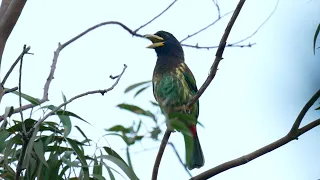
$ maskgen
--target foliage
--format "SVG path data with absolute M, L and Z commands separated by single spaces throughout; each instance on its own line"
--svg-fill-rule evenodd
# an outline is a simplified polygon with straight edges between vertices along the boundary
M 106 179 L 103 175 L 103 169 L 106 169 L 110 179 L 114 179 L 114 173 L 123 175 L 115 169 L 108 165 L 112 163 L 119 167 L 130 179 L 138 179 L 130 166 L 110 147 L 99 147 L 92 156 L 88 154 L 88 147 L 93 146 L 95 143 L 83 132 L 79 126 L 75 125 L 75 129 L 80 132 L 83 138 L 70 138 L 68 136 L 72 130 L 72 123 L 71 119 L 77 119 L 89 123 L 75 113 L 68 111 L 64 108 L 57 111 L 53 116 L 57 116 L 61 122 L 48 121 L 44 121 L 36 132 L 30 137 L 29 142 L 24 155 L 22 169 L 26 169 L 23 173 L 22 179 L 42 179 L 46 180 L 55 179 L 100 179 L 98 180 Z M 24 141 L 21 134 L 22 130 L 22 124 L 21 120 L 9 119 L 13 110 L 12 106 L 6 109 L 6 120 L 2 125 L 0 131 L 0 177 L 6 179 L 14 179 L 19 158 L 21 154 Z M 24 120 L 24 125 L 27 132 L 33 127 L 37 120 L 29 118 Z M 45 113 L 56 108 L 53 104 L 41 107 L 37 106 Z M 29 95 L 23 94 L 23 98 L 34 104 L 38 101 Z M 143 137 L 136 136 L 132 141 L 129 137 L 126 142 L 133 144 L 135 140 L 139 140 Z M 109 129 L 116 131 L 117 127 Z M 66 100 L 64 95 L 64 102 Z

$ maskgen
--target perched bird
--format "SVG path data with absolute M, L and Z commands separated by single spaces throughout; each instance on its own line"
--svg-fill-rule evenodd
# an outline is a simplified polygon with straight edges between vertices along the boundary
M 186 162 L 188 169 L 201 168 L 204 164 L 204 158 L 198 137 L 196 128 L 197 120 L 199 113 L 199 101 L 193 104 L 191 108 L 187 109 L 184 107 L 197 91 L 197 88 L 195 79 L 191 71 L 185 63 L 183 50 L 181 45 L 177 39 L 170 33 L 165 31 L 158 31 L 157 33 L 144 35 L 146 36 L 144 37 L 150 40 L 154 43 L 147 47 L 154 49 L 158 57 L 154 70 L 152 79 L 153 89 L 153 93 L 155 98 L 164 112 L 169 115 L 171 113 L 178 113 L 187 114 L 195 119 L 196 122 L 191 122 L 186 119 L 177 119 L 180 121 L 190 130 L 190 134 L 183 133 L 185 142 L 186 152 Z

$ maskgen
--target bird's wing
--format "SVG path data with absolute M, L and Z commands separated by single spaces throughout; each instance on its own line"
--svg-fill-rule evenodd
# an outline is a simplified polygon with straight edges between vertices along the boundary
M 184 65 L 182 66 L 184 70 L 183 73 L 185 80 L 187 83 L 189 87 L 192 92 L 193 96 L 194 95 L 197 93 L 198 89 L 196 85 L 196 81 L 193 75 L 193 74 L 186 64 L 182 64 Z M 198 99 L 196 103 L 197 107 L 196 118 L 198 118 L 199 112 L 199 101 Z

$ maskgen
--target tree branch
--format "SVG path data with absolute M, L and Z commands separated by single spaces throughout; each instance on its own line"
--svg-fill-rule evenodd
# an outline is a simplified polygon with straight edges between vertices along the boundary
M 124 64 L 124 67 L 122 71 L 117 77 L 115 82 L 110 88 L 102 90 L 95 90 L 86 92 L 73 97 L 67 101 L 63 103 L 58 106 L 53 110 L 51 111 L 38 121 L 37 122 L 30 131 L 30 132 L 34 130 L 32 129 L 35 129 L 40 126 L 40 124 L 50 116 L 56 113 L 62 107 L 68 104 L 77 99 L 91 94 L 95 94 L 99 93 L 103 95 L 108 92 L 112 90 L 113 90 L 120 80 L 125 71 L 127 67 L 128 66 Z
M 0 68 L 1 70 L 1 65 L 2 57 L 4 50 L 6 42 L 12 31 L 23 9 L 26 2 L 26 0 L 3 0 L 1 4 L 0 13 L 0 39 Z
M 219 46 L 216 53 L 216 57 L 213 64 L 212 64 L 209 75 L 204 83 L 192 99 L 188 102 L 187 107 L 191 107 L 199 98 L 210 84 L 214 77 L 215 77 L 218 67 L 219 64 L 222 59 L 222 55 L 226 46 L 226 42 L 232 28 L 240 12 L 242 7 L 245 2 L 245 0 L 240 0 L 229 22 L 222 37 L 220 41 Z
M 202 49 L 207 49 L 207 50 L 211 49 L 215 49 L 219 47 L 220 46 L 199 46 L 198 44 L 194 45 L 184 44 L 180 44 L 183 46 L 191 48 Z M 249 48 L 253 46 L 254 45 L 256 45 L 256 43 L 248 43 L 247 45 L 243 44 L 239 45 L 240 44 L 236 44 L 230 43 L 232 44 L 227 44 L 226 47 L 238 47 L 240 48 L 249 47 Z
M 234 11 L 229 11 L 231 12 L 228 12 L 225 14 L 221 16 L 219 15 L 217 19 L 205 27 L 201 29 L 196 32 L 195 32 L 190 35 L 189 35 L 180 41 L 180 43 L 181 43 L 186 40 L 204 31 L 215 24 L 224 17 L 228 15 Z M 183 45 L 189 47 L 194 47 L 191 45 Z
M 32 48 L 29 46 L 25 48 L 23 48 L 23 50 L 16 60 L 15 61 L 11 66 L 10 69 L 9 69 L 1 83 L 4 87 L 6 81 L 13 70 L 17 64 L 23 57 L 25 54 L 32 54 L 28 52 L 30 51 L 29 50 Z
M 142 25 L 138 28 L 135 30 L 134 29 L 134 33 L 136 33 L 141 29 L 151 23 L 156 19 L 159 17 L 175 4 L 177 1 L 178 0 L 174 0 L 168 7 L 159 14 L 146 23 Z
M 132 35 L 137 37 L 144 38 L 144 36 L 134 32 L 132 30 L 122 23 L 117 21 L 106 21 L 108 22 L 103 22 L 91 27 L 63 44 L 58 43 L 58 47 L 54 53 L 53 61 L 52 62 L 50 71 L 47 79 L 44 86 L 44 91 L 42 99 L 39 100 L 39 104 L 43 104 L 45 102 L 49 100 L 48 95 L 50 85 L 53 78 L 56 67 L 57 62 L 59 55 L 60 52 L 66 47 L 75 41 L 89 32 L 97 28 L 102 26 L 111 24 L 118 25 L 124 29 Z M 34 107 L 38 105 L 36 105 L 31 103 L 29 104 L 24 105 L 20 108 L 16 108 L 14 109 L 13 114 L 20 112 L 20 109 L 23 111 Z M 0 117 L 0 122 L 4 119 L 4 115 L 3 115 L 1 116 Z
M 301 135 L 315 127 L 320 125 L 320 119 L 318 119 L 314 121 L 303 127 L 299 129 L 298 133 L 293 136 L 287 135 L 278 140 L 259 149 L 253 152 L 243 156 L 224 163 L 219 165 L 200 174 L 190 179 L 193 180 L 203 180 L 208 179 L 218 174 L 227 170 L 247 163 L 259 157 L 276 149 L 290 142 L 291 141 L 296 139 Z
M 157 180 L 157 177 L 160 164 L 162 157 L 163 154 L 167 144 L 170 136 L 171 134 L 171 129 L 170 131 L 167 127 L 167 130 L 166 130 L 160 145 L 160 147 L 155 161 L 152 174 L 152 180 Z
M 23 55 L 21 58 L 19 72 L 19 99 L 20 115 L 21 119 L 22 123 L 21 122 L 22 128 L 22 132 L 23 136 L 26 135 L 26 130 L 23 117 L 22 108 L 21 110 L 22 102 L 22 98 L 21 94 L 22 84 L 21 86 L 22 78 L 22 71 L 23 59 Z M 27 45 L 24 45 L 23 50 L 23 52 L 26 48 L 27 50 L 26 46 Z
M 289 133 L 290 134 L 296 133 L 296 132 L 298 129 L 304 117 L 307 112 L 315 102 L 320 96 L 320 88 L 311 98 L 305 105 L 300 112 L 295 121 Z
M 272 16 L 275 12 L 278 6 L 279 2 L 279 0 L 277 0 L 277 2 L 273 10 L 267 18 L 266 20 L 265 18 L 265 22 L 264 20 L 261 25 L 250 35 L 245 38 L 242 39 L 236 42 L 235 42 L 231 44 L 236 45 L 245 41 L 254 36 L 264 25 Z
M 301 121 L 306 113 L 315 102 L 320 96 L 320 90 L 318 90 L 305 105 L 299 114 L 291 129 L 287 135 L 274 142 L 267 145 L 259 149 L 241 157 L 232 160 L 219 165 L 200 174 L 190 179 L 193 180 L 202 180 L 207 179 L 227 170 L 247 163 L 254 159 L 255 159 L 280 147 L 288 143 L 293 140 L 298 139 L 299 136 L 314 128 L 315 127 L 320 125 L 320 118 L 316 120 L 315 120 L 299 129 L 299 124 L 300 126 Z

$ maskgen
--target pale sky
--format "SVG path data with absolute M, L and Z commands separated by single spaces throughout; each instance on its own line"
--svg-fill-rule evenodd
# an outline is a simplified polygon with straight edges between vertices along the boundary
M 280 0 L 277 10 L 267 23 L 261 28 L 257 34 L 243 43 L 258 43 L 250 48 L 226 48 L 217 75 L 209 87 L 200 99 L 200 113 L 199 120 L 206 128 L 197 127 L 206 161 L 205 166 L 191 172 L 193 176 L 222 163 L 249 153 L 286 135 L 299 112 L 306 102 L 320 87 L 320 50 L 314 56 L 312 46 L 314 33 L 319 22 L 320 0 Z M 157 110 L 150 105 L 149 101 L 154 99 L 150 88 L 133 100 L 133 93 L 124 95 L 124 89 L 134 83 L 151 79 L 156 59 L 155 51 L 144 48 L 151 43 L 143 39 L 134 37 L 118 26 L 113 25 L 102 27 L 86 35 L 63 50 L 60 55 L 49 93 L 50 104 L 58 105 L 62 102 L 61 91 L 69 98 L 85 91 L 108 88 L 114 83 L 108 76 L 120 73 L 125 63 L 129 66 L 116 88 L 104 96 L 98 94 L 85 97 L 67 106 L 68 110 L 74 112 L 91 123 L 92 127 L 73 118 L 72 123 L 81 127 L 90 138 L 96 141 L 105 133 L 104 129 L 119 124 L 130 126 L 134 120 L 138 121 L 140 117 L 115 107 L 121 103 L 131 103 L 156 112 Z M 137 1 L 81 1 L 71 0 L 41 1 L 29 0 L 7 43 L 2 63 L 1 78 L 20 53 L 24 44 L 30 45 L 33 56 L 24 57 L 22 92 L 38 98 L 42 97 L 43 87 L 49 72 L 54 50 L 59 42 L 63 43 L 90 27 L 98 23 L 111 20 L 120 21 L 132 29 L 136 29 L 159 13 L 173 1 L 168 0 L 158 1 L 141 0 Z M 235 179 L 262 180 L 278 179 L 283 180 L 315 180 L 320 178 L 320 129 L 317 127 L 303 135 L 299 139 L 244 165 L 227 171 L 215 176 L 214 180 L 231 180 Z M 201 1 L 179 1 L 167 12 L 151 24 L 139 31 L 140 34 L 149 34 L 161 30 L 169 31 L 180 40 L 215 20 L 217 15 L 215 7 L 211 0 Z M 250 35 L 271 13 L 277 1 L 265 0 L 261 1 L 247 0 L 235 24 L 228 41 L 232 43 Z M 141 180 L 150 179 L 153 165 L 159 143 L 146 140 L 132 147 L 132 162 L 137 175 Z M 215 55 L 215 50 L 200 50 L 184 47 L 186 62 L 192 71 L 200 88 L 206 78 Z M 188 175 L 169 146 L 165 151 L 159 171 L 159 179 L 189 179 Z M 199 35 L 183 42 L 194 45 L 217 45 L 228 21 L 231 16 L 227 16 L 216 25 Z M 125 144 L 120 138 L 109 136 L 99 142 L 99 146 L 110 146 L 125 159 Z M 176 146 L 184 160 L 184 145 L 182 136 L 175 132 L 170 139 Z M 18 98 L 14 95 L 6 95 L 1 104 L 1 110 L 10 105 L 18 106 Z M 220 1 L 221 14 L 234 9 L 238 0 Z M 18 69 L 15 70 L 6 83 L 7 89 L 18 85 Z M 319 111 L 314 111 L 315 105 L 303 120 L 302 125 L 319 117 Z M 146 128 L 150 130 L 153 124 L 149 119 L 143 119 L 146 124 Z M 74 138 L 80 137 L 74 128 L 70 136 Z M 143 151 L 144 148 L 152 150 Z

